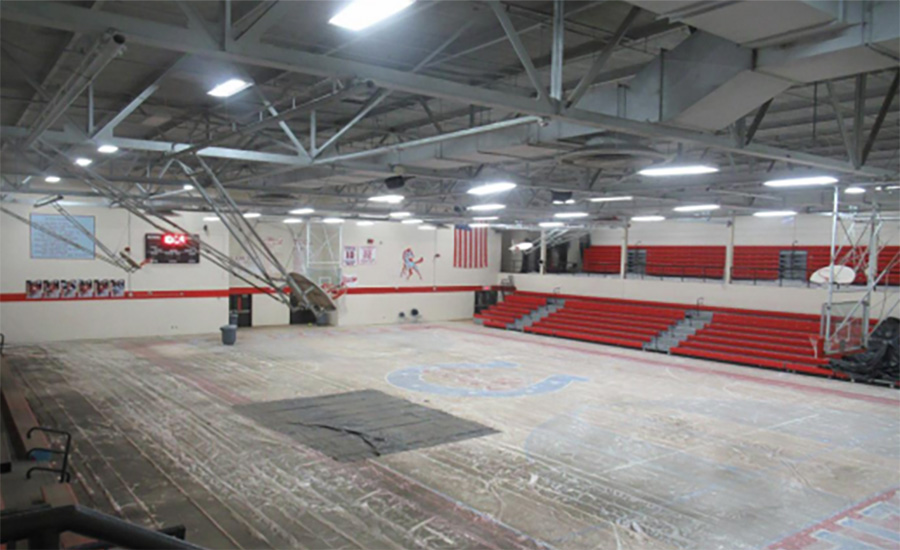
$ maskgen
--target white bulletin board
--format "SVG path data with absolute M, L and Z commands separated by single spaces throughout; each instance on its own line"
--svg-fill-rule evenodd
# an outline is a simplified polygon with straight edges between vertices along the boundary
M 30 214 L 32 225 L 30 233 L 31 259 L 95 259 L 95 242 L 77 228 L 62 215 Z M 95 235 L 95 218 L 91 216 L 73 216 L 91 235 Z M 87 249 L 83 250 L 60 240 L 53 236 L 38 229 L 34 225 L 43 227 Z

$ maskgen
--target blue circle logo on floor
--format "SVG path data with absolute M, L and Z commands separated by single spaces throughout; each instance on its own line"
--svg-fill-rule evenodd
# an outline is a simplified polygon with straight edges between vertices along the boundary
M 587 378 L 562 374 L 552 375 L 530 385 L 509 370 L 520 367 L 516 363 L 501 361 L 494 361 L 483 363 L 454 363 L 409 367 L 389 373 L 385 379 L 394 386 L 414 391 L 439 395 L 463 397 L 516 397 L 543 394 L 558 391 L 575 382 L 586 382 Z M 487 376 L 478 376 L 484 371 L 496 371 Z M 432 380 L 425 380 L 426 373 Z

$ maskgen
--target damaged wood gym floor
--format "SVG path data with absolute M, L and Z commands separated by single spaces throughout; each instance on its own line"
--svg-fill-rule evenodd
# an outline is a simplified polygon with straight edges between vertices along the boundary
M 893 390 L 483 328 L 467 323 L 378 327 L 240 329 L 236 347 L 221 346 L 218 335 L 70 342 L 10 349 L 3 361 L 26 386 L 30 402 L 42 424 L 73 430 L 75 488 L 83 504 L 153 527 L 184 523 L 191 542 L 215 548 L 642 548 L 897 548 L 900 542 L 900 394 Z M 356 396 L 382 400 L 364 407 Z M 415 428 L 404 429 L 412 410 Z

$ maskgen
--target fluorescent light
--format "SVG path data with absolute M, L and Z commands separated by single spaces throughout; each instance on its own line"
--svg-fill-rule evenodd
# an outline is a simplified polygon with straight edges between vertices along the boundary
M 220 218 L 216 216 L 208 216 L 203 218 L 203 221 L 210 222 L 215 222 L 220 221 Z
M 505 208 L 505 205 L 501 204 L 496 204 L 491 203 L 487 204 L 474 205 L 469 207 L 468 206 L 468 210 L 475 211 L 487 211 L 500 210 Z
M 472 218 L 472 219 L 476 221 L 495 221 L 499 219 L 499 217 L 497 216 L 476 216 Z
M 61 181 L 61 178 L 57 176 L 51 176 L 46 176 L 45 178 L 45 182 L 50 183 L 57 183 Z
M 556 205 L 575 204 L 575 199 L 568 199 L 566 200 L 554 200 L 553 199 L 552 204 Z
M 423 223 L 423 220 L 419 219 L 405 219 L 400 222 L 403 224 L 419 224 Z
M 236 79 L 231 79 L 219 84 L 209 91 L 207 93 L 212 96 L 217 97 L 227 98 L 252 86 L 252 82 L 248 82 L 240 79 L 234 78 Z
M 490 227 L 490 223 L 472 223 L 468 225 L 471 228 L 483 228 Z
M 753 213 L 753 216 L 758 217 L 784 217 L 793 216 L 797 214 L 797 212 L 788 210 L 786 211 L 761 211 Z
M 386 203 L 391 204 L 398 204 L 404 200 L 404 196 L 396 194 L 388 194 L 386 195 L 374 196 L 369 198 L 368 200 L 374 202 Z
M 100 153 L 107 154 L 111 154 L 116 152 L 120 149 L 114 145 L 105 144 L 100 146 L 97 150 Z
M 331 217 L 321 219 L 322 223 L 329 224 L 341 224 L 345 221 L 341 218 Z
M 468 194 L 477 195 L 487 195 L 511 190 L 517 186 L 514 182 L 496 182 L 486 184 L 472 188 L 467 191 Z
M 283 221 L 284 224 L 296 224 L 303 223 L 304 220 L 297 218 L 285 218 Z
M 310 214 L 314 212 L 313 208 L 304 207 L 304 208 L 295 209 L 290 211 L 289 210 L 289 214 L 294 215 L 303 215 Z
M 703 204 L 701 205 L 688 205 L 680 206 L 673 208 L 674 211 L 679 212 L 696 212 L 711 211 L 720 209 L 720 205 L 712 204 Z
M 565 224 L 562 222 L 540 222 L 538 225 L 543 228 L 548 228 L 563 227 Z
M 194 190 L 194 186 L 190 184 L 184 184 L 182 189 L 186 191 L 189 191 Z
M 633 200 L 633 196 L 615 196 L 611 197 L 597 197 L 588 199 L 592 202 L 607 202 L 628 201 Z
M 437 228 L 436 226 L 429 224 L 421 224 L 423 225 L 419 225 L 418 229 L 421 230 L 436 230 Z
M 853 186 L 846 188 L 844 191 L 845 194 L 849 194 L 853 195 L 858 194 L 864 194 L 866 191 L 866 189 L 862 187 L 858 186 Z
M 88 158 L 80 157 L 75 160 L 75 164 L 79 166 L 84 167 L 89 166 L 93 161 Z
M 568 219 L 579 218 L 583 218 L 589 216 L 589 214 L 585 212 L 562 212 L 554 214 L 554 218 Z
M 375 222 L 371 221 L 361 220 L 363 221 L 357 221 L 356 224 L 357 226 L 364 227 L 373 226 Z
M 648 215 L 646 216 L 635 216 L 631 218 L 631 221 L 638 222 L 657 222 L 666 220 L 664 216 L 654 215 Z
M 793 187 L 802 186 L 825 185 L 837 183 L 839 179 L 829 176 L 812 176 L 810 177 L 787 178 L 785 179 L 771 180 L 764 182 L 764 185 L 770 187 Z
M 392 218 L 398 218 L 396 219 L 410 217 L 412 214 L 409 212 L 401 211 L 403 212 L 392 212 L 388 215 Z
M 889 191 L 892 190 L 896 190 L 900 189 L 900 185 L 892 185 L 884 187 L 884 189 Z
M 330 24 L 353 31 L 358 31 L 382 21 L 392 16 L 413 4 L 414 0 L 356 0 L 328 20 Z
M 261 217 L 260 213 L 253 212 L 243 213 L 243 217 L 247 219 L 252 219 Z
M 715 173 L 720 170 L 716 167 L 705 165 L 685 165 L 681 166 L 667 166 L 652 168 L 647 168 L 639 171 L 640 175 L 651 177 L 664 177 L 673 176 L 696 175 Z

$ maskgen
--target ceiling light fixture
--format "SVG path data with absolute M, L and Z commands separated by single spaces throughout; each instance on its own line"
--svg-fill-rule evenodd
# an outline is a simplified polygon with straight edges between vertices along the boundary
M 57 183 L 61 181 L 61 178 L 57 176 L 51 176 L 46 176 L 45 178 L 45 182 L 50 183 Z
M 860 186 L 849 186 L 851 187 L 847 187 L 844 191 L 845 194 L 849 194 L 853 195 L 858 194 L 864 194 L 866 191 L 866 189 Z
M 244 213 L 243 216 L 246 219 L 253 219 L 261 217 L 261 214 L 256 212 L 247 212 L 249 213 Z
M 210 222 L 216 222 L 220 221 L 220 218 L 216 216 L 208 216 L 203 218 L 203 221 Z
M 771 180 L 764 182 L 764 186 L 771 187 L 796 187 L 820 185 L 827 185 L 837 183 L 839 179 L 829 176 L 812 176 L 808 177 L 802 177 Z
M 753 216 L 758 217 L 787 217 L 796 215 L 798 213 L 795 211 L 786 210 L 784 211 L 761 211 L 753 213 Z
M 97 152 L 104 154 L 111 154 L 117 152 L 119 149 L 116 145 L 105 144 L 98 147 Z
M 215 97 L 226 98 L 236 94 L 250 87 L 254 83 L 245 81 L 241 79 L 233 78 L 219 84 L 207 92 L 207 94 Z
M 397 219 L 410 217 L 412 215 L 410 212 L 400 211 L 398 212 L 393 212 L 389 213 L 389 217 Z
M 436 230 L 437 228 L 436 226 L 429 224 L 421 224 L 423 225 L 419 225 L 418 229 L 421 230 Z
M 294 215 L 303 215 L 315 213 L 313 212 L 316 211 L 312 208 L 304 207 L 305 208 L 300 208 L 289 211 L 289 214 Z
M 550 228 L 563 227 L 565 224 L 562 222 L 555 222 L 551 221 L 549 222 L 540 222 L 538 225 L 543 228 Z
M 471 228 L 485 228 L 490 227 L 490 223 L 472 223 L 468 225 Z
M 409 224 L 414 225 L 423 223 L 423 219 L 405 219 L 400 221 L 403 224 Z
M 674 211 L 679 212 L 699 212 L 712 211 L 720 209 L 720 205 L 712 204 L 702 204 L 700 205 L 688 205 L 680 206 L 673 208 Z
M 489 203 L 485 204 L 475 205 L 468 207 L 468 210 L 473 211 L 491 211 L 504 209 L 506 205 L 500 204 Z
M 285 218 L 282 223 L 289 224 L 296 224 L 303 223 L 304 220 L 297 218 Z
M 194 190 L 194 186 L 191 184 L 184 184 L 182 188 L 183 190 L 188 191 Z
M 90 165 L 93 161 L 88 158 L 80 157 L 75 160 L 75 164 L 82 167 L 86 167 Z
M 340 224 L 344 223 L 344 219 L 335 217 L 329 217 L 322 219 L 322 223 L 329 224 Z
M 554 218 L 568 219 L 581 218 L 588 217 L 590 213 L 582 212 L 562 212 L 554 214 Z
M 386 195 L 374 196 L 367 199 L 372 202 L 375 202 L 391 204 L 398 204 L 404 200 L 404 196 L 396 194 L 388 194 Z
M 629 201 L 633 200 L 634 196 L 615 196 L 611 197 L 600 197 L 590 198 L 589 201 L 594 202 L 612 202 L 625 201 Z
M 405 9 L 414 3 L 414 0 L 356 0 L 328 20 L 330 24 L 353 31 L 359 31 L 380 22 Z
M 651 177 L 669 177 L 674 176 L 697 175 L 715 173 L 720 170 L 716 167 L 705 165 L 684 165 L 680 166 L 670 166 L 652 167 L 641 170 L 637 173 L 641 175 Z
M 631 218 L 631 221 L 636 222 L 657 222 L 666 220 L 664 216 L 656 215 L 648 215 L 646 216 L 635 216 Z
M 499 216 L 476 216 L 472 218 L 472 219 L 476 221 L 494 221 L 499 220 Z
M 514 189 L 517 185 L 512 182 L 496 182 L 494 183 L 490 183 L 469 189 L 466 193 L 480 196 L 498 193 Z
M 373 226 L 375 222 L 371 221 L 363 220 L 362 221 L 358 221 L 357 220 L 356 225 L 360 227 L 364 227 Z
M 575 199 L 567 199 L 565 200 L 553 200 L 551 204 L 558 205 L 575 204 Z

